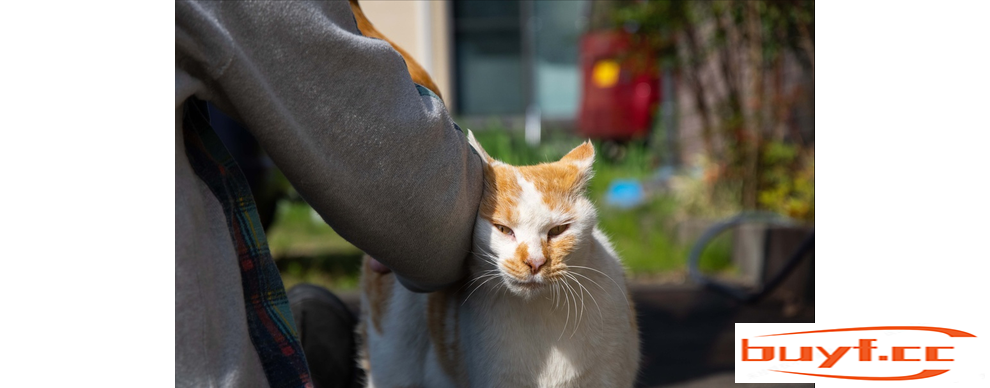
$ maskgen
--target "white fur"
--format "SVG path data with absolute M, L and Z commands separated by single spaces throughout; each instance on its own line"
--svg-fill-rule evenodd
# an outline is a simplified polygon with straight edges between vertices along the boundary
M 583 197 L 572 204 L 573 214 L 554 213 L 545 205 L 533 184 L 518 176 L 523 191 L 518 203 L 519 223 L 511 226 L 516 238 L 502 233 L 481 216 L 476 220 L 473 258 L 469 262 L 469 284 L 451 297 L 447 307 L 447 334 L 452 336 L 456 313 L 459 332 L 460 362 L 470 387 L 632 387 L 639 362 L 639 344 L 627 299 L 623 268 L 608 239 L 595 227 L 597 220 L 593 205 Z M 458 384 L 443 372 L 429 338 L 426 315 L 428 294 L 415 294 L 396 284 L 382 323 L 382 333 L 377 332 L 366 316 L 370 362 L 369 387 L 453 387 Z M 544 285 L 535 289 L 521 286 L 501 266 L 512 258 L 519 243 L 528 242 L 530 255 L 542 255 L 540 241 L 552 227 L 571 220 L 571 226 L 561 235 L 574 234 L 578 242 L 571 254 L 564 259 L 570 277 L 565 277 L 566 285 L 557 282 L 555 287 L 540 275 L 527 279 Z M 469 139 L 483 157 L 488 158 L 469 132 Z

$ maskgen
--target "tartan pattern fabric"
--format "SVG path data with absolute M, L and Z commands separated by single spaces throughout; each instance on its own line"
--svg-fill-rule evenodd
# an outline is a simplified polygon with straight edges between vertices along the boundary
M 420 96 L 429 96 L 438 100 L 442 103 L 444 101 L 431 90 L 423 86 L 418 84 L 414 84 Z
M 238 166 L 210 125 L 206 103 L 191 97 L 184 106 L 183 135 L 187 155 L 195 172 L 207 185 L 222 205 L 230 234 L 236 249 L 241 275 L 241 282 L 251 340 L 260 359 L 269 384 L 272 388 L 293 387 L 313 387 L 307 363 L 296 329 L 280 274 L 271 256 L 252 194 L 245 178 Z

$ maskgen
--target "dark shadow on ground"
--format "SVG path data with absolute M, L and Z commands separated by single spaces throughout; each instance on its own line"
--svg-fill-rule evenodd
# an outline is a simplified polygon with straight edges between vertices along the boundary
M 641 333 L 642 359 L 637 387 L 660 387 L 676 385 L 716 374 L 732 373 L 734 369 L 734 324 L 745 322 L 814 322 L 814 306 L 806 306 L 790 316 L 785 316 L 783 302 L 770 300 L 755 304 L 743 305 L 705 288 L 685 286 L 638 286 L 631 290 L 637 309 Z

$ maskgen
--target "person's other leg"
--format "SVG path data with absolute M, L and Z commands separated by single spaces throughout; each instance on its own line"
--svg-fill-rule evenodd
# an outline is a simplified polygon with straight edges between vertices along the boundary
M 361 375 L 356 360 L 356 348 L 354 331 L 358 320 L 342 301 L 329 291 L 321 287 L 309 284 L 299 284 L 288 291 L 288 297 L 291 309 L 312 376 L 315 388 L 347 388 L 360 386 Z

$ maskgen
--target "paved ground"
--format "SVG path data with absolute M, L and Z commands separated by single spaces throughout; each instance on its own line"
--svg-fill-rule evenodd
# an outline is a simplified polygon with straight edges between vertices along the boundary
M 673 286 L 634 286 L 631 291 L 637 307 L 642 344 L 643 358 L 637 387 L 665 387 L 688 388 L 715 387 L 735 387 L 733 374 L 734 334 L 734 322 L 814 322 L 814 306 L 808 306 L 785 317 L 782 303 L 770 300 L 753 305 L 741 305 L 711 291 L 693 286 Z M 740 386 L 757 387 L 813 387 L 813 384 L 746 384 Z M 356 311 L 357 295 L 341 295 L 342 299 Z
M 767 301 L 754 305 L 741 305 L 709 290 L 691 286 L 647 287 L 633 287 L 632 293 L 638 310 L 642 344 L 643 358 L 638 387 L 723 387 L 734 386 L 734 322 L 814 322 L 814 306 L 806 307 L 786 318 L 782 302 Z M 774 384 L 752 384 L 757 387 L 793 387 L 814 385 Z

